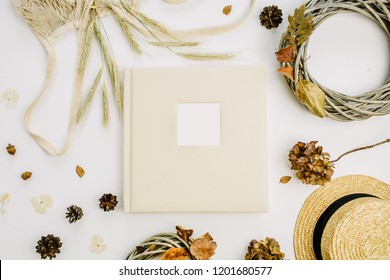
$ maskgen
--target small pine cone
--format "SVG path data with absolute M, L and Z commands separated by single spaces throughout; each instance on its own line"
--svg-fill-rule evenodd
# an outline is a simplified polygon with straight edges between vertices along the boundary
M 41 259 L 43 259 L 50 258 L 48 259 L 56 258 L 56 254 L 60 254 L 60 249 L 58 249 L 62 247 L 62 242 L 61 242 L 59 237 L 55 237 L 53 234 L 49 234 L 46 236 L 42 236 L 40 240 L 37 243 L 39 244 L 34 248 L 36 248 L 36 252 L 41 255 Z
M 291 169 L 297 171 L 296 176 L 305 184 L 319 185 L 323 185 L 330 180 L 334 172 L 334 163 L 330 160 L 330 156 L 328 153 L 324 152 L 322 146 L 316 147 L 317 141 L 312 141 L 306 144 L 302 142 L 297 142 L 289 153 L 289 160 L 291 164 Z
M 277 7 L 279 6 L 271 5 L 273 6 L 268 6 L 264 8 L 259 17 L 262 26 L 266 27 L 268 29 L 277 28 L 279 25 L 283 20 L 282 15 L 283 15 L 282 10 Z
M 110 193 L 108 194 L 103 194 L 103 196 L 99 199 L 100 203 L 99 205 L 101 209 L 102 209 L 106 212 L 107 211 L 114 210 L 118 202 L 117 199 L 118 198 Z
M 82 218 L 83 214 L 82 208 L 81 208 L 77 206 L 73 205 L 67 208 L 66 218 L 69 220 L 69 223 L 74 223 Z
M 248 245 L 248 251 L 245 257 L 246 260 L 283 260 L 285 256 L 285 254 L 284 253 L 280 251 L 280 246 L 278 242 L 274 239 L 272 238 L 266 237 L 266 239 L 261 241 L 253 240 L 251 242 L 249 247 Z

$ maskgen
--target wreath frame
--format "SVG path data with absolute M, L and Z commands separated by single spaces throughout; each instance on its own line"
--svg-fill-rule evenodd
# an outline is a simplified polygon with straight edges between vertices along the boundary
M 387 80 L 384 85 L 379 88 L 366 92 L 357 96 L 350 96 L 330 89 L 319 83 L 310 73 L 306 64 L 307 58 L 307 50 L 310 39 L 309 38 L 297 47 L 295 60 L 292 64 L 287 62 L 281 62 L 282 67 L 289 66 L 293 68 L 294 81 L 286 75 L 285 79 L 289 88 L 293 93 L 297 93 L 297 85 L 300 80 L 306 80 L 324 92 L 324 110 L 326 116 L 338 121 L 351 121 L 368 119 L 372 116 L 378 116 L 385 115 L 390 113 L 390 76 Z M 304 17 L 312 17 L 313 31 L 328 18 L 334 15 L 345 12 L 353 12 L 361 14 L 371 19 L 379 24 L 390 38 L 390 2 L 383 0 L 310 0 L 304 4 Z M 282 35 L 279 47 L 282 49 L 288 47 L 290 43 L 288 39 L 288 30 Z

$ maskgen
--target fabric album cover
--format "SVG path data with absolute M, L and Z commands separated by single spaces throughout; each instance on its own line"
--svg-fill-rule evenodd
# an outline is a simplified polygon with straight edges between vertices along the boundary
M 124 208 L 126 212 L 268 212 L 266 95 L 265 70 L 260 67 L 238 67 L 144 68 L 134 68 L 125 70 L 123 129 L 123 162 Z

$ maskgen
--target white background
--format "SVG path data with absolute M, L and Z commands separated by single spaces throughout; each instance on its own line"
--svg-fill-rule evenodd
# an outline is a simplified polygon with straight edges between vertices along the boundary
M 305 199 L 317 187 L 304 185 L 294 178 L 286 186 L 279 183 L 280 176 L 293 175 L 289 167 L 288 152 L 297 141 L 317 140 L 333 158 L 350 149 L 378 142 L 389 137 L 390 116 L 376 117 L 365 121 L 344 123 L 316 117 L 303 108 L 289 91 L 280 75 L 275 71 L 279 66 L 274 57 L 281 36 L 287 25 L 287 15 L 303 3 L 295 0 L 259 1 L 247 22 L 237 30 L 225 34 L 203 39 L 202 51 L 232 52 L 237 55 L 235 59 L 223 62 L 195 62 L 182 59 L 169 52 L 142 44 L 145 54 L 138 58 L 130 49 L 112 17 L 104 20 L 115 53 L 121 68 L 137 66 L 142 67 L 206 65 L 260 65 L 267 69 L 267 91 L 269 187 L 269 212 L 258 214 L 125 214 L 122 210 L 122 138 L 121 123 L 111 98 L 111 125 L 106 130 L 102 124 L 102 101 L 98 92 L 87 118 L 78 128 L 70 151 L 62 157 L 48 156 L 25 131 L 23 124 L 24 111 L 37 95 L 44 78 L 47 58 L 43 47 L 20 17 L 15 13 L 10 0 L 2 0 L 0 6 L 0 93 L 9 88 L 14 88 L 21 94 L 16 110 L 8 110 L 0 103 L 0 195 L 8 191 L 12 196 L 6 206 L 6 212 L 0 219 L 0 259 L 39 259 L 34 247 L 41 236 L 51 233 L 60 237 L 63 243 L 58 259 L 123 259 L 132 248 L 151 235 L 161 232 L 172 232 L 177 224 L 194 229 L 194 237 L 209 231 L 218 244 L 214 259 L 243 259 L 249 242 L 253 239 L 259 240 L 269 236 L 279 241 L 287 259 L 294 259 L 293 238 L 295 219 Z M 352 14 L 342 14 L 329 19 L 316 30 L 310 41 L 309 71 L 326 86 L 353 95 L 381 86 L 389 75 L 389 42 L 384 32 L 374 23 L 363 17 Z M 76 32 L 70 30 L 57 41 L 58 64 L 55 84 L 39 106 L 33 118 L 33 128 L 59 146 L 63 143 L 68 118 L 75 66 Z M 142 11 L 176 29 L 226 24 L 237 20 L 249 6 L 249 1 L 206 0 L 171 6 L 157 0 L 144 0 L 140 7 Z M 390 143 L 374 149 L 353 154 L 336 163 L 335 177 L 350 174 L 367 174 L 390 183 L 389 161 Z M 284 21 L 278 29 L 268 30 L 259 25 L 258 16 L 263 7 L 277 4 L 284 12 Z M 55 202 L 46 215 L 40 215 L 34 211 L 30 203 L 30 197 L 43 193 L 50 194 Z M 119 204 L 115 211 L 103 212 L 98 206 L 100 196 L 108 191 L 118 196 Z M 72 204 L 81 205 L 86 215 L 75 224 L 69 224 L 65 217 L 66 208 Z M 88 251 L 90 240 L 95 233 L 101 235 L 109 248 L 99 256 Z M 86 85 L 90 84 L 99 67 L 100 59 L 95 45 L 93 57 L 88 69 Z M 9 142 L 18 148 L 15 156 L 8 155 L 5 149 Z M 80 179 L 74 171 L 77 164 L 86 170 L 86 175 Z M 28 182 L 21 179 L 19 174 L 27 170 L 34 173 Z M 233 4 L 232 12 L 228 17 L 221 13 L 226 4 Z

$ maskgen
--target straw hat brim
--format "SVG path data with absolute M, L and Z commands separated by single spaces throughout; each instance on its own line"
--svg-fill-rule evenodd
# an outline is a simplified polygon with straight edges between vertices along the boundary
M 390 185 L 372 177 L 363 175 L 349 175 L 334 179 L 324 186 L 320 187 L 309 196 L 304 203 L 300 211 L 295 225 L 294 238 L 294 248 L 296 260 L 315 260 L 316 258 L 313 247 L 313 235 L 314 229 L 319 218 L 322 214 L 333 202 L 342 197 L 351 194 L 360 193 L 372 195 L 385 200 L 390 200 Z

